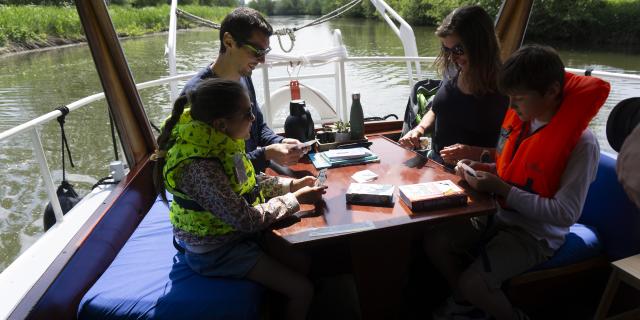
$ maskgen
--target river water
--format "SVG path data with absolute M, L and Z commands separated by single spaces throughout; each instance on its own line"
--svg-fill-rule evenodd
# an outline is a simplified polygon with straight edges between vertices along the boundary
M 90 53 L 86 44 L 0 58 L 0 132 L 69 103 L 102 90 Z M 46 191 L 33 155 L 29 133 L 23 133 L 0 143 L 0 271 L 31 245 L 43 233 L 42 213 L 47 201 Z M 65 129 L 76 168 L 67 167 L 67 177 L 81 195 L 86 194 L 97 179 L 108 175 L 108 164 L 114 157 L 105 102 L 96 102 L 67 116 Z M 349 56 L 390 56 L 403 55 L 402 44 L 384 22 L 347 19 L 339 19 L 322 25 L 304 29 L 296 33 L 295 54 L 312 52 L 331 46 L 331 30 L 340 28 Z M 405 63 L 367 63 L 347 63 L 347 92 L 357 91 L 361 93 L 365 116 L 379 116 L 393 113 L 402 117 L 409 90 Z M 166 34 L 123 40 L 122 45 L 136 83 L 152 80 L 168 75 L 168 65 L 164 56 Z M 183 73 L 197 70 L 213 60 L 218 50 L 217 31 L 200 29 L 180 32 L 178 36 L 178 72 Z M 635 74 L 640 74 L 640 60 L 638 55 L 612 52 L 559 50 L 560 55 L 567 66 L 577 68 L 593 67 L 597 70 Z M 607 79 L 612 83 L 613 90 L 607 103 L 591 125 L 603 150 L 611 151 L 606 139 L 605 128 L 607 116 L 616 102 L 640 93 L 640 81 Z M 61 180 L 60 132 L 56 120 L 40 127 L 41 137 L 55 183 Z M 142 90 L 141 96 L 150 120 L 158 125 L 170 112 L 169 85 Z M 416 27 L 415 32 L 420 56 L 436 56 L 440 46 L 432 28 Z M 335 92 L 332 80 L 300 81 L 320 89 L 333 101 Z M 275 17 L 271 19 L 275 27 L 302 25 L 312 18 Z M 253 77 L 259 101 L 263 101 L 261 69 L 257 69 Z M 313 71 L 303 67 L 299 74 L 333 72 L 332 66 L 325 66 Z M 283 68 L 270 70 L 271 76 L 285 76 L 288 72 Z M 422 64 L 427 76 L 435 77 L 435 73 L 429 64 Z M 281 51 L 275 37 L 271 41 L 274 51 Z M 285 83 L 275 83 L 272 90 Z

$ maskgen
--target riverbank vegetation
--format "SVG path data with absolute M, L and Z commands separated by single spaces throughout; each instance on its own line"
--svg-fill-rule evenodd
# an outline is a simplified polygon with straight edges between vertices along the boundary
M 636 22 L 640 14 L 640 0 L 585 0 L 577 1 L 555 0 L 536 0 L 527 31 L 526 41 L 568 45 L 629 47 L 637 50 L 640 46 L 640 25 Z M 0 0 L 0 54 L 10 52 L 83 41 L 84 37 L 75 8 L 70 0 Z M 134 36 L 168 30 L 168 7 L 166 0 L 110 0 L 109 10 L 119 36 Z M 502 0 L 387 0 L 388 4 L 395 9 L 412 25 L 436 26 L 451 10 L 462 5 L 473 3 L 481 4 L 492 16 L 497 14 Z M 269 15 L 318 15 L 325 14 L 352 0 L 254 0 L 248 5 Z M 212 21 L 220 21 L 240 0 L 180 0 L 180 8 Z M 379 18 L 372 4 L 368 0 L 364 0 L 350 11 L 345 16 L 363 18 Z M 178 28 L 186 28 L 194 25 L 180 18 Z
M 582 0 L 578 1 L 556 0 L 536 0 L 527 31 L 527 41 L 555 44 L 580 44 L 592 46 L 596 45 L 640 47 L 640 25 L 636 22 L 640 14 L 640 0 Z M 502 0 L 386 0 L 387 3 L 412 25 L 436 26 L 454 8 L 468 4 L 480 4 L 493 16 L 497 15 Z M 294 15 L 298 14 L 317 15 L 325 14 L 340 6 L 350 2 L 350 0 L 255 0 L 248 5 L 270 15 Z M 375 9 L 369 1 L 364 0 L 361 5 L 357 6 L 346 15 L 353 17 L 370 18 L 378 17 Z
M 0 54 L 10 52 L 84 41 L 84 35 L 75 6 L 69 5 L 56 6 L 50 5 L 30 5 L 26 6 L 14 5 L 0 6 Z M 138 7 L 132 6 L 130 2 L 123 5 L 114 5 L 112 0 L 109 11 L 117 33 L 123 37 L 140 35 L 168 30 L 169 18 L 169 6 L 165 4 L 157 6 Z M 213 21 L 221 21 L 226 14 L 231 11 L 232 7 L 219 7 L 196 5 L 179 6 L 184 10 Z M 195 25 L 183 19 L 178 19 L 178 28 L 187 28 Z

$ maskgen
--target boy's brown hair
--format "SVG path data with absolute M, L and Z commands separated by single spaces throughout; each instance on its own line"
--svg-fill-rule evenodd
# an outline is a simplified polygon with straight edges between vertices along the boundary
M 511 55 L 504 63 L 498 78 L 498 87 L 503 94 L 508 94 L 521 91 L 534 91 L 543 96 L 556 81 L 562 89 L 564 85 L 565 70 L 563 63 L 556 51 L 551 47 L 539 45 L 528 45 L 521 48 Z

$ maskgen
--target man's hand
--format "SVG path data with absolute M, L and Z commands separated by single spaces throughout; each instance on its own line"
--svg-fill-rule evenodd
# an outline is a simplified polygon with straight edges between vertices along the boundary
M 300 158 L 306 153 L 307 148 L 300 148 L 299 146 L 300 142 L 295 139 L 284 139 L 283 143 L 273 144 L 265 147 L 265 156 L 266 160 L 270 160 L 282 165 L 288 166 L 297 163 Z
M 305 176 L 305 177 L 298 179 L 293 179 L 291 185 L 291 192 L 294 192 L 306 186 L 307 186 L 311 187 L 315 185 L 317 178 L 312 176 Z
M 484 171 L 476 171 L 476 178 L 465 172 L 464 173 L 464 178 L 468 183 L 471 187 L 479 191 L 491 193 L 507 198 L 508 194 L 512 187 L 497 176 L 491 173 Z
M 423 134 L 423 129 L 422 131 L 420 127 L 416 127 L 411 130 L 404 136 L 399 140 L 400 145 L 404 147 L 413 149 L 414 148 L 420 148 L 421 146 L 420 142 L 420 138 Z

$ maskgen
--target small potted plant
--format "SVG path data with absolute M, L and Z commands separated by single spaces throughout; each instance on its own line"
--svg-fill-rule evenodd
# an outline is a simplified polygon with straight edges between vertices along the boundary
M 334 125 L 336 133 L 335 138 L 335 142 L 338 143 L 349 141 L 351 139 L 350 132 L 350 126 L 349 122 L 344 122 L 340 120 L 334 124 Z

